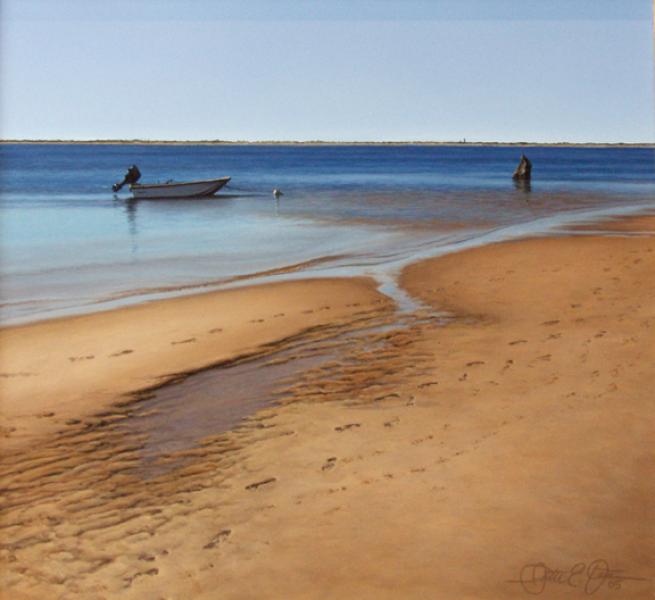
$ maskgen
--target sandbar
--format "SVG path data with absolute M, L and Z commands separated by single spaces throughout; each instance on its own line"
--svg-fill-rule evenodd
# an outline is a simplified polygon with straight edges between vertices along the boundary
M 35 325 L 32 340 L 29 326 L 1 332 L 24 358 L 41 340 L 46 340 L 34 363 L 14 362 L 10 370 L 66 369 L 56 383 L 67 413 L 89 412 L 99 398 L 151 384 L 170 371 L 196 368 L 324 321 L 353 319 L 353 311 L 368 310 L 382 325 L 351 342 L 340 358 L 291 381 L 280 402 L 253 415 L 242 427 L 207 440 L 188 452 L 185 467 L 145 480 L 130 471 L 139 460 L 139 445 L 125 440 L 118 428 L 60 431 L 35 427 L 34 411 L 65 410 L 48 404 L 46 390 L 12 382 L 26 408 L 3 415 L 26 429 L 12 434 L 32 444 L 18 447 L 3 465 L 2 560 L 5 598 L 239 599 L 243 598 L 462 599 L 524 598 L 539 592 L 546 598 L 619 597 L 652 598 L 655 561 L 654 514 L 655 249 L 654 216 L 621 221 L 620 230 L 604 235 L 567 235 L 498 243 L 412 264 L 403 271 L 400 283 L 425 306 L 398 323 L 389 317 L 390 308 L 368 280 L 330 280 L 291 286 L 284 294 L 253 286 L 247 296 L 178 299 L 110 314 Z M 89 365 L 130 358 L 139 365 L 119 372 Z M 267 330 L 276 313 L 304 315 L 285 328 Z M 67 399 L 97 383 L 93 398 Z M 221 345 L 233 323 L 239 324 L 230 345 Z M 560 575 L 544 580 L 539 570 L 547 567 Z M 210 328 L 225 328 L 223 337 L 211 337 Z M 135 355 L 109 357 L 130 348 Z M 328 304 L 332 309 L 304 314 Z M 93 354 L 94 360 L 69 360 Z M 85 376 L 75 370 L 98 369 Z

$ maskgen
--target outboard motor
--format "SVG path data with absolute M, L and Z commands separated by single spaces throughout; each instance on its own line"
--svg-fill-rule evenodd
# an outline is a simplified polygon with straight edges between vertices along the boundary
M 141 176 L 141 173 L 136 165 L 131 165 L 128 169 L 126 173 L 122 182 L 116 183 L 111 187 L 114 192 L 118 192 L 125 184 L 131 185 L 137 183 Z

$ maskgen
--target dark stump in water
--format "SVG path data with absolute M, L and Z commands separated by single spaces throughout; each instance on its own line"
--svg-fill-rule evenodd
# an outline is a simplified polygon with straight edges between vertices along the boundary
M 512 176 L 514 180 L 530 180 L 531 176 L 532 163 L 529 160 L 523 153 L 522 155 L 519 164 L 514 172 Z

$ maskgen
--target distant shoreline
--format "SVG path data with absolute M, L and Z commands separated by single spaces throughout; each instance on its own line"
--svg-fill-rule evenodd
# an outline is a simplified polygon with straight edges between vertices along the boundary
M 453 141 L 299 141 L 259 141 L 197 140 L 143 140 L 139 139 L 129 140 L 46 140 L 9 139 L 0 141 L 0 145 L 16 144 L 33 145 L 148 145 L 192 146 L 205 145 L 227 146 L 231 145 L 238 146 L 438 146 L 461 147 L 545 147 L 586 148 L 655 148 L 655 143 L 604 143 L 586 142 L 582 143 L 566 142 L 500 142 L 478 141 L 473 142 Z

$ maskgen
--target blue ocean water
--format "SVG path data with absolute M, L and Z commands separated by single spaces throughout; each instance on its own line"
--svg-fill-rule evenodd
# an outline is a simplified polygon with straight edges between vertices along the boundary
M 236 277 L 318 260 L 310 272 L 329 275 L 358 272 L 374 274 L 387 263 L 507 227 L 514 231 L 544 219 L 579 213 L 619 209 L 655 203 L 655 150 L 640 148 L 601 148 L 529 147 L 524 150 L 534 164 L 531 187 L 516 187 L 510 177 L 522 151 L 514 147 L 431 146 L 79 145 L 33 145 L 5 144 L 0 146 L 0 271 L 3 322 L 17 322 L 105 308 L 120 302 L 133 302 L 181 289 L 220 284 Z M 121 179 L 128 165 L 137 163 L 145 182 L 232 177 L 230 185 L 213 199 L 132 202 L 128 191 L 113 195 L 110 184 Z M 270 192 L 277 187 L 285 193 L 277 202 Z

